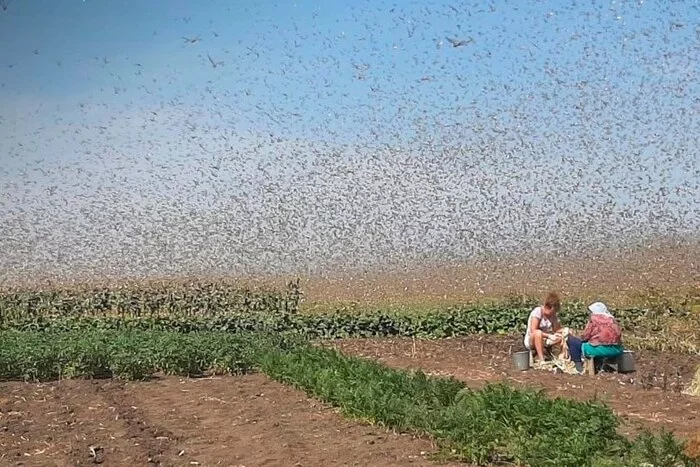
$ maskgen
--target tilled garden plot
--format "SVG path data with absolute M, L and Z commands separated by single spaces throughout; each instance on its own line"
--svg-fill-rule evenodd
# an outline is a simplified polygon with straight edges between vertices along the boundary
M 455 339 L 433 340 L 414 340 L 409 338 L 389 339 L 352 339 L 324 342 L 324 346 L 332 346 L 348 354 L 375 359 L 394 367 L 421 369 L 429 374 L 458 378 L 476 389 L 488 382 L 503 381 L 544 389 L 549 395 L 584 400 L 595 397 L 606 402 L 623 420 L 622 432 L 636 434 L 643 426 L 654 429 L 667 428 L 684 439 L 700 433 L 700 397 L 687 396 L 680 393 L 690 382 L 700 362 L 699 356 L 668 354 L 648 351 L 636 352 L 636 372 L 630 374 L 602 373 L 595 376 L 557 374 L 539 370 L 518 371 L 512 364 L 511 351 L 523 350 L 520 336 L 503 337 L 486 335 Z
M 151 381 L 126 383 L 114 380 L 74 380 L 40 384 L 12 382 L 0 383 L 0 465 L 46 466 L 51 465 L 152 465 L 175 466 L 217 465 L 240 466 L 288 465 L 292 466 L 341 465 L 375 466 L 434 465 L 427 456 L 436 449 L 429 440 L 395 433 L 342 418 L 338 413 L 301 392 L 273 381 L 260 374 L 242 376 L 190 379 L 173 377 L 155 378 Z

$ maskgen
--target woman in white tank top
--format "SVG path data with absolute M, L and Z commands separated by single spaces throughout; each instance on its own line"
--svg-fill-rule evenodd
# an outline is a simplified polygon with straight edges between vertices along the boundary
M 524 338 L 525 347 L 529 350 L 536 350 L 539 361 L 544 361 L 544 349 L 560 342 L 562 338 L 557 333 L 561 328 L 558 318 L 558 314 L 561 306 L 558 294 L 553 292 L 547 295 L 543 305 L 537 307 L 532 310 L 528 318 L 527 329 Z

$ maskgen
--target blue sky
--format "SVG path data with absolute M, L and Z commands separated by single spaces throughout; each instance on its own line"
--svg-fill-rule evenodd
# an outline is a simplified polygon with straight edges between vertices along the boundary
M 5 259 L 6 267 L 66 264 L 59 253 L 71 249 L 86 264 L 113 261 L 126 250 L 151 264 L 173 265 L 173 258 L 159 261 L 153 247 L 177 229 L 181 235 L 168 241 L 191 263 L 190 246 L 211 267 L 255 266 L 261 257 L 272 266 L 319 263 L 370 263 L 378 258 L 424 258 L 426 254 L 460 260 L 482 251 L 589 248 L 606 241 L 605 227 L 613 224 L 628 236 L 693 232 L 699 225 L 700 86 L 697 59 L 700 54 L 700 10 L 696 1 L 488 2 L 454 3 L 445 1 L 281 2 L 150 0 L 11 0 L 0 18 L 0 212 L 9 221 L 0 228 L 0 247 L 20 253 Z M 115 222 L 124 211 L 135 215 L 131 233 L 108 237 L 88 221 Z M 447 37 L 468 42 L 454 48 Z M 494 218 L 508 223 L 494 230 Z M 224 229 L 228 240 L 215 242 Z
M 204 92 L 216 95 L 233 113 L 237 108 L 249 115 L 239 119 L 251 128 L 317 135 L 319 127 L 366 136 L 368 122 L 408 134 L 418 116 L 448 123 L 491 112 L 504 113 L 506 107 L 531 99 L 541 113 L 558 113 L 558 124 L 567 125 L 580 118 L 572 108 L 578 98 L 604 94 L 627 97 L 644 95 L 656 85 L 670 85 L 684 79 L 686 101 L 669 95 L 670 102 L 688 105 L 699 90 L 697 82 L 683 75 L 694 72 L 690 54 L 697 51 L 697 23 L 700 16 L 696 2 L 585 2 L 576 6 L 569 2 L 476 2 L 457 7 L 449 2 L 281 2 L 61 0 L 13 0 L 0 17 L 0 85 L 3 99 L 25 98 L 50 103 L 63 102 L 62 112 L 81 101 L 103 102 L 118 106 L 153 103 L 175 98 L 185 103 L 198 102 Z M 444 38 L 474 38 L 474 43 L 455 49 Z M 182 37 L 201 38 L 201 42 L 186 44 Z M 207 56 L 225 64 L 211 68 Z M 634 104 L 625 99 L 625 111 L 635 111 Z M 262 113 L 275 113 L 277 124 Z M 603 121 L 608 115 L 600 111 L 595 117 Z

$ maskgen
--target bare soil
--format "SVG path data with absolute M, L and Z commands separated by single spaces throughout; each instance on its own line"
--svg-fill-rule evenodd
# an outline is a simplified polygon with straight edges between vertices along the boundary
M 375 466 L 436 465 L 427 457 L 436 447 L 427 439 L 420 439 L 344 419 L 334 410 L 293 389 L 269 380 L 264 375 L 249 375 L 240 377 L 185 379 L 166 377 L 144 382 L 122 382 L 114 380 L 76 380 L 42 384 L 10 382 L 0 383 L 0 465 L 47 466 L 82 465 L 129 466 L 190 466 L 194 465 L 259 466 L 319 466 L 332 465 Z
M 479 388 L 488 382 L 506 381 L 511 383 L 545 390 L 550 396 L 586 400 L 597 398 L 608 404 L 623 420 L 621 432 L 632 435 L 646 427 L 654 429 L 666 428 L 683 438 L 690 438 L 700 433 L 700 398 L 681 394 L 682 390 L 691 382 L 695 371 L 700 364 L 700 356 L 668 354 L 648 351 L 635 352 L 635 373 L 600 372 L 596 376 L 557 374 L 542 370 L 517 371 L 512 362 L 511 351 L 523 350 L 521 336 L 474 336 L 466 338 L 441 340 L 383 339 L 352 339 L 322 343 L 322 345 L 335 347 L 349 354 L 379 360 L 391 366 L 410 369 L 421 369 L 429 374 L 454 377 L 464 381 L 471 387 Z

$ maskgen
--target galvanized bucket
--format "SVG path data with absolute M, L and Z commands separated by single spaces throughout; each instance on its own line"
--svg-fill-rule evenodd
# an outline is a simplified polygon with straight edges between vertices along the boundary
M 522 351 L 512 353 L 513 363 L 515 368 L 522 371 L 530 368 L 530 351 L 526 350 L 527 351 Z
M 628 350 L 624 350 L 623 354 L 619 357 L 618 364 L 618 372 L 623 373 L 635 372 L 635 367 L 634 352 Z

